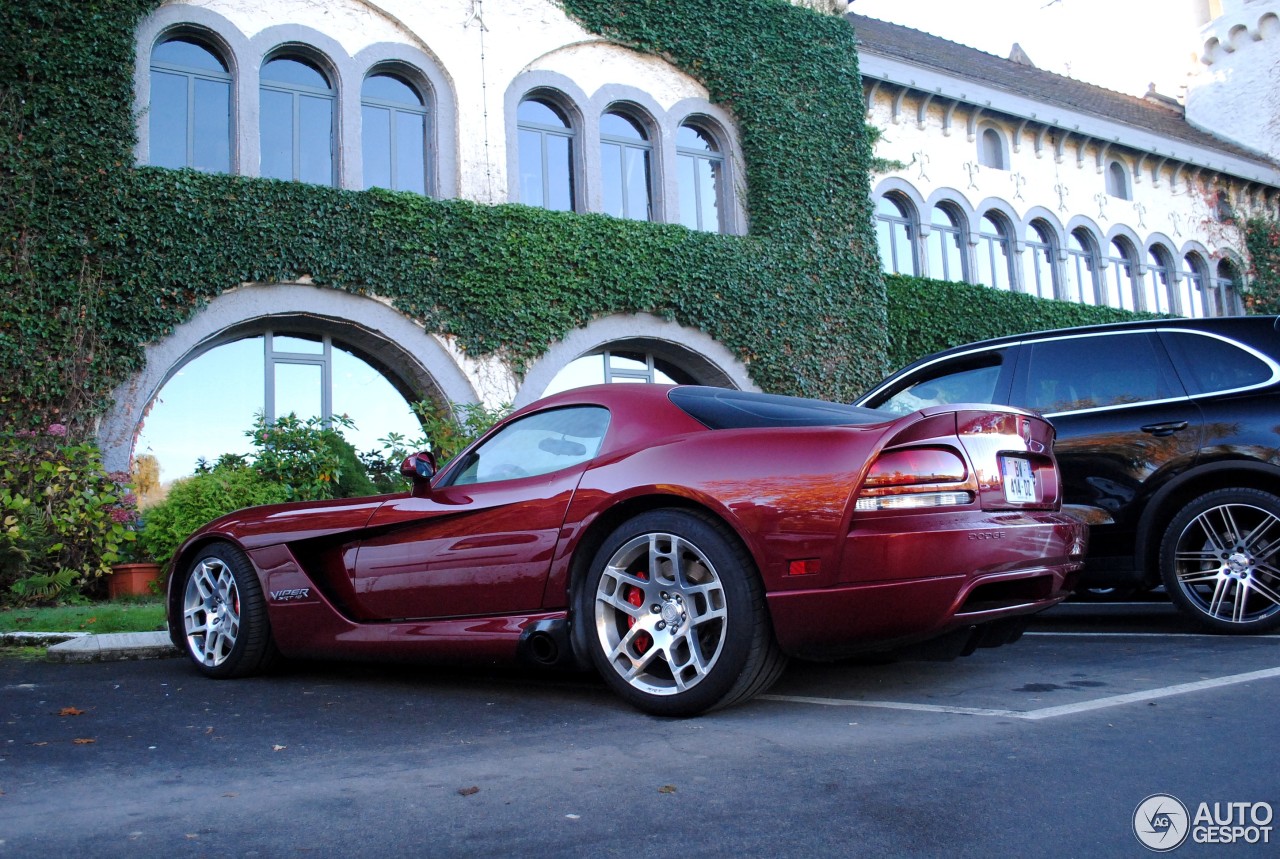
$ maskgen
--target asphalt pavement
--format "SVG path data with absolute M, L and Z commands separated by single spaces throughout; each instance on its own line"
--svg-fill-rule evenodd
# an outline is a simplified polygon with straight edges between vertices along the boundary
M 495 666 L 452 668 L 321 663 L 295 665 L 274 676 L 238 681 L 204 680 L 180 658 L 79 664 L 0 659 L 0 856 L 614 856 L 1143 856 L 1151 853 L 1135 836 L 1135 813 L 1146 798 L 1164 793 L 1186 806 L 1185 840 L 1174 856 L 1276 856 L 1275 838 L 1207 843 L 1191 827 L 1201 803 L 1221 814 L 1280 808 L 1280 724 L 1280 637 L 1200 636 L 1169 609 L 1134 604 L 1055 608 L 1014 644 L 948 663 L 856 662 L 793 665 L 767 697 L 689 721 L 660 719 L 632 711 L 593 677 L 551 675 Z

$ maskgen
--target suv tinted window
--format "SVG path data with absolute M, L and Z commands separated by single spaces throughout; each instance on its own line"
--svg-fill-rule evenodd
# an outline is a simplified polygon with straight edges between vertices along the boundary
M 996 388 L 1008 350 L 1002 349 L 957 358 L 925 368 L 911 375 L 909 384 L 892 390 L 887 398 L 879 397 L 867 405 L 896 414 L 906 414 L 928 406 L 955 403 L 996 403 Z
M 1015 403 L 1047 413 L 1062 412 L 1171 398 L 1177 396 L 1162 370 L 1163 361 L 1151 336 L 1144 332 L 1062 338 L 1027 344 L 1028 354 L 1025 396 L 1015 399 Z
M 1191 332 L 1162 332 L 1161 336 L 1178 366 L 1179 373 L 1188 392 L 1192 394 L 1200 394 L 1239 389 L 1265 384 L 1272 380 L 1272 368 L 1262 359 L 1231 342 L 1219 338 Z

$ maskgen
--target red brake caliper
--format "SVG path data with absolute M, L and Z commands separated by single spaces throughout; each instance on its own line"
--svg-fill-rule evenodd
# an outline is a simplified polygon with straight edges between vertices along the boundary
M 636 607 L 643 607 L 645 599 L 643 590 L 629 585 L 626 597 L 627 602 Z M 648 633 L 641 631 L 634 639 L 635 650 L 640 654 L 644 654 L 652 645 L 652 640 Z M 632 628 L 636 623 L 636 617 L 628 617 L 628 628 Z M 639 572 L 635 575 L 643 581 L 647 581 L 647 573 Z

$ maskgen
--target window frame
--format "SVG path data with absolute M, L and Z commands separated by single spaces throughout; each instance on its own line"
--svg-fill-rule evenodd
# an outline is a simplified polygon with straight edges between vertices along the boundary
M 381 63 L 368 69 L 361 79 L 359 98 L 360 104 L 362 183 L 364 191 L 382 185 L 371 185 L 368 174 L 369 152 L 369 140 L 365 132 L 366 127 L 364 111 L 366 107 L 387 110 L 389 115 L 389 174 L 392 178 L 391 190 L 411 191 L 429 196 L 435 193 L 434 171 L 435 155 L 433 150 L 435 111 L 430 88 L 422 85 L 413 71 L 398 64 Z M 423 157 L 422 171 L 423 189 L 397 188 L 398 148 L 398 117 L 402 114 L 421 118 L 423 131 L 422 149 Z M 420 101 L 417 107 L 408 104 L 365 95 L 365 87 L 374 77 L 389 77 L 401 83 L 416 95 Z
M 567 108 L 565 99 L 559 94 L 543 88 L 527 92 L 516 104 L 516 188 L 523 189 L 525 148 L 521 143 L 524 133 L 536 134 L 538 138 L 538 174 L 542 200 L 536 203 L 520 197 L 521 203 L 550 211 L 579 211 L 581 207 L 579 197 L 581 184 L 578 167 L 581 143 L 580 127 L 575 123 L 575 112 Z M 567 141 L 567 175 L 569 186 L 567 190 L 568 209 L 555 208 L 546 204 L 550 198 L 551 182 L 549 167 L 548 137 Z M 558 126 L 521 118 L 518 112 L 527 103 L 537 103 L 549 109 L 562 120 L 563 125 Z
M 1143 309 L 1148 312 L 1162 313 L 1168 315 L 1177 315 L 1177 275 L 1173 266 L 1170 252 L 1161 245 L 1155 244 L 1147 248 L 1146 274 L 1143 280 Z M 1150 306 L 1154 299 L 1155 307 Z
M 1010 167 L 1007 141 L 1002 129 L 991 123 L 985 123 L 979 126 L 977 137 L 977 159 L 980 166 L 1003 171 L 1008 171 Z M 989 148 L 988 142 L 994 142 Z
M 602 212 L 614 217 L 651 222 L 658 220 L 655 202 L 655 164 L 657 155 L 652 124 L 640 115 L 631 106 L 614 104 L 600 114 L 600 159 L 602 202 Z M 627 157 L 629 152 L 639 152 L 642 158 L 644 175 L 643 184 L 646 216 L 642 219 L 635 218 L 628 214 L 633 183 L 628 182 Z M 611 212 L 603 198 L 610 178 L 605 169 L 605 147 L 616 147 L 618 151 L 618 168 L 620 172 L 616 178 L 621 206 L 621 212 Z M 605 133 L 603 126 L 604 118 L 610 116 L 617 117 L 629 123 L 640 135 L 640 140 Z
M 969 282 L 969 258 L 966 252 L 968 232 L 963 215 L 952 205 L 941 201 L 932 207 L 930 214 L 929 235 L 924 237 L 925 255 L 929 264 L 927 273 L 930 278 L 955 282 Z M 934 260 L 940 261 L 942 271 L 934 271 Z M 959 271 L 951 272 L 952 255 Z M 954 242 L 954 254 L 949 253 L 948 241 Z M 938 212 L 946 221 L 945 225 L 938 222 Z
M 1099 255 L 1092 237 L 1082 227 L 1069 231 L 1064 252 L 1067 258 L 1065 264 L 1063 284 L 1063 300 L 1071 301 L 1091 306 L 1097 306 L 1099 302 L 1098 290 L 1099 284 Z M 1074 279 L 1079 289 L 1078 298 L 1074 298 L 1070 295 L 1068 281 Z M 1071 246 L 1072 239 L 1080 246 L 1079 251 Z
M 729 162 L 723 134 L 703 116 L 688 116 L 674 128 L 676 176 L 676 200 L 677 222 L 697 231 L 724 234 L 729 232 L 730 179 Z M 704 191 L 698 166 L 704 163 L 710 165 L 712 186 L 717 222 L 713 230 L 703 223 Z M 707 142 L 710 151 L 684 146 L 679 142 L 680 132 L 687 127 Z M 694 200 L 688 200 L 680 178 L 686 158 L 692 163 Z M 692 211 L 696 227 L 686 223 L 686 211 Z
M 1048 223 L 1040 219 L 1036 219 L 1027 224 L 1024 232 L 1023 253 L 1024 272 L 1028 268 L 1033 276 L 1024 278 L 1024 291 L 1040 298 L 1056 300 L 1061 292 L 1057 260 L 1058 256 L 1055 232 Z M 1044 256 L 1043 264 L 1047 268 L 1048 284 L 1044 283 L 1042 278 L 1043 270 L 1037 257 L 1042 252 Z
M 148 164 L 152 166 L 165 166 L 155 164 L 155 135 L 152 130 L 152 124 L 155 120 L 155 77 L 157 73 L 186 78 L 185 157 L 182 167 L 215 173 L 233 173 L 237 160 L 236 133 L 236 78 L 233 66 L 224 47 L 203 31 L 189 27 L 176 27 L 164 31 L 152 43 L 148 60 Z M 196 88 L 199 80 L 226 84 L 227 160 L 225 169 L 207 169 L 196 165 L 196 124 L 199 111 Z M 165 45 L 172 42 L 188 42 L 206 51 L 224 68 L 221 74 L 210 70 L 157 61 L 154 54 Z
M 880 196 L 874 208 L 874 214 L 878 251 L 885 243 L 881 238 L 882 224 L 887 224 L 888 243 L 892 254 L 892 267 L 886 266 L 886 261 L 881 253 L 881 266 L 884 273 L 920 276 L 920 263 L 918 246 L 919 225 L 914 206 L 900 193 L 891 191 Z M 910 263 L 910 271 L 903 271 L 898 266 L 900 255 L 898 249 L 901 230 L 901 240 L 906 246 L 907 259 Z M 885 203 L 893 207 L 898 212 L 897 216 L 879 212 L 880 206 Z
M 978 241 L 976 249 L 976 265 L 974 273 L 974 282 L 986 286 L 1008 292 L 1014 290 L 1013 258 L 1014 242 L 1010 225 L 1002 213 L 994 209 L 989 209 L 978 218 Z M 996 228 L 994 233 L 987 231 L 985 226 L 988 222 Z M 1001 284 L 997 273 L 1003 271 L 1005 284 Z M 992 282 L 988 282 L 984 277 L 988 272 L 991 276 Z M 1003 256 L 1003 266 L 997 253 L 998 250 Z M 984 272 L 984 264 L 990 270 Z
M 1106 192 L 1109 196 L 1127 201 L 1132 200 L 1132 181 L 1130 173 L 1126 165 L 1119 159 L 1113 159 L 1108 162 L 1106 170 L 1104 183 Z
M 1108 241 L 1108 255 L 1103 259 L 1107 263 L 1108 275 L 1103 279 L 1104 305 L 1121 309 L 1134 311 L 1139 308 L 1139 290 L 1143 289 L 1141 281 L 1140 264 L 1136 257 L 1136 248 L 1126 237 L 1116 236 Z M 1119 275 L 1122 268 L 1125 275 L 1124 281 Z M 1114 290 L 1112 277 L 1110 273 L 1115 273 Z M 1124 299 L 1127 293 L 1128 303 Z M 1114 295 L 1116 303 L 1111 300 Z M 1113 255 L 1112 250 L 1119 252 Z M 1128 284 L 1127 290 L 1124 283 Z
M 265 70 L 271 63 L 282 60 L 289 60 L 311 67 L 325 79 L 329 89 L 323 90 L 310 85 L 268 80 L 260 71 L 258 81 L 259 105 L 259 119 L 258 132 L 260 165 L 259 174 L 264 178 L 271 178 L 339 188 L 341 149 L 338 144 L 339 134 L 339 98 L 340 92 L 332 66 L 315 52 L 298 45 L 291 45 L 269 54 L 262 62 L 261 69 Z M 268 126 L 263 121 L 262 101 L 265 92 L 290 95 L 292 114 L 290 118 L 291 144 L 290 162 L 292 177 L 268 176 L 262 169 L 265 160 L 264 134 Z M 328 144 L 329 178 L 327 183 L 313 182 L 301 178 L 303 145 L 302 108 L 304 97 L 329 103 L 329 137 Z

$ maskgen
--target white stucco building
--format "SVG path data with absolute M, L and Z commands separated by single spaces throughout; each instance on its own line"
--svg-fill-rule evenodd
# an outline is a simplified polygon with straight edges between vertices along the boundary
M 734 118 L 709 99 L 704 85 L 665 61 L 611 44 L 572 21 L 552 0 L 434 0 L 329 0 L 178 0 L 164 3 L 140 23 L 136 39 L 135 102 L 138 164 L 284 179 L 358 190 L 381 187 L 485 204 L 514 203 L 683 225 L 699 230 L 739 235 L 748 233 L 742 161 Z M 564 338 L 521 374 L 497 359 L 478 360 L 463 353 L 449 337 L 424 331 L 378 298 L 316 287 L 305 279 L 294 283 L 246 283 L 220 296 L 169 336 L 147 347 L 145 369 L 119 388 L 98 435 L 109 467 L 125 468 L 132 451 L 157 454 L 168 478 L 189 470 L 196 458 L 244 448 L 248 416 L 349 414 L 368 431 L 354 441 L 363 450 L 391 430 L 413 436 L 418 430 L 404 399 L 425 394 L 440 402 L 523 405 L 553 388 L 596 381 L 683 381 L 755 389 L 745 365 L 706 334 L 644 313 L 600 318 Z M 226 406 L 203 412 L 193 404 L 216 390 Z
M 609 43 L 571 20 L 553 0 L 326 0 L 169 0 L 141 22 L 136 35 L 136 163 L 298 181 L 356 190 L 381 187 L 485 204 L 514 203 L 669 223 L 735 235 L 750 234 L 748 195 L 735 117 L 711 101 L 703 85 L 669 63 Z M 872 182 L 885 270 L 980 283 L 1057 299 L 1189 315 L 1238 313 L 1245 263 L 1231 213 L 1277 209 L 1280 181 L 1273 141 L 1280 0 L 1203 0 L 1202 65 L 1183 103 L 1156 95 L 1128 97 L 902 27 L 848 14 L 857 34 L 869 122 L 885 132 L 876 153 L 904 164 Z M 441 402 L 529 403 L 550 389 L 586 381 L 685 381 L 754 388 L 748 370 L 731 351 L 704 333 L 644 314 L 599 318 L 564 337 L 522 373 L 498 360 L 467 357 L 449 337 L 423 330 L 381 298 L 316 287 L 305 278 L 289 283 L 245 283 L 221 295 L 169 336 L 146 347 L 145 367 L 117 391 L 99 434 L 108 468 L 125 468 L 135 450 L 155 453 L 171 478 L 196 461 L 245 446 L 244 430 L 252 413 L 349 414 L 370 431 L 355 441 L 364 450 L 389 431 L 416 432 L 404 399 L 425 394 Z M 216 390 L 219 409 L 198 408 Z
M 1190 78 L 1184 102 L 1152 92 L 1139 99 L 1035 68 L 1018 49 L 1005 59 L 908 28 L 850 14 L 857 36 L 870 123 L 884 131 L 876 154 L 904 165 L 873 180 L 882 258 L 886 271 L 986 284 L 1051 298 L 1189 316 L 1242 313 L 1239 288 L 1247 270 L 1238 218 L 1253 212 L 1276 212 L 1280 197 L 1280 170 L 1275 159 L 1276 85 L 1280 3 L 1270 0 L 1225 0 L 1197 5 L 1202 25 L 1199 69 Z

